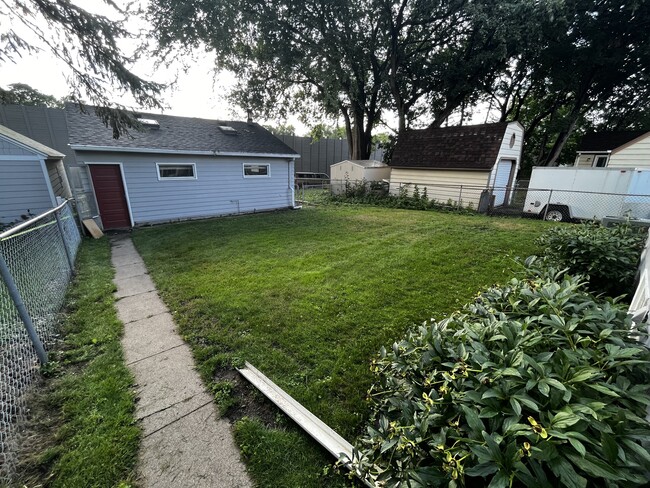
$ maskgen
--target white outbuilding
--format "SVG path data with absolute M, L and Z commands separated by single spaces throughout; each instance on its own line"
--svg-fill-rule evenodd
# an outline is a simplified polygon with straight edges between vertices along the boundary
M 511 197 L 511 189 L 515 181 L 521 162 L 524 132 L 523 127 L 517 122 L 408 130 L 398 138 L 391 160 L 390 192 L 396 194 L 405 188 L 409 194 L 417 186 L 420 191 L 426 189 L 428 198 L 456 204 L 477 206 L 483 193 L 488 192 L 493 196 L 493 206 L 507 205 Z
M 362 182 L 375 182 L 388 181 L 391 173 L 391 168 L 385 163 L 375 160 L 346 160 L 330 165 L 331 189 L 334 194 L 341 194 L 345 189 L 346 183 L 353 185 Z

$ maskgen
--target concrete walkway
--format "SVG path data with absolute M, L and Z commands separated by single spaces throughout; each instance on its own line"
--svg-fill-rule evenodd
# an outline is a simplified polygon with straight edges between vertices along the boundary
M 169 488 L 186 487 L 252 487 L 251 482 L 240 458 L 240 453 L 233 440 L 229 423 L 217 416 L 216 408 L 195 370 L 190 350 L 176 332 L 172 316 L 160 298 L 141 258 L 128 236 L 118 236 L 111 239 L 112 249 L 112 263 L 116 270 L 115 277 L 118 316 L 126 327 L 122 343 L 127 364 L 135 376 L 137 392 L 136 416 L 143 431 L 138 467 L 138 483 L 143 487 Z

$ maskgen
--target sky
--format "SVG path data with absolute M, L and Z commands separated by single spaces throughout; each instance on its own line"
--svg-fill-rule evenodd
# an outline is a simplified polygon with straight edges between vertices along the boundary
M 229 119 L 236 115 L 240 118 L 247 115 L 224 102 L 223 95 L 234 82 L 233 77 L 226 74 L 219 75 L 216 79 L 211 67 L 209 56 L 204 54 L 195 61 L 191 63 L 187 72 L 175 64 L 169 69 L 159 69 L 146 78 L 154 81 L 167 83 L 173 80 L 178 72 L 177 85 L 163 92 L 163 103 L 170 108 L 164 112 L 173 115 L 192 116 L 206 118 Z M 15 63 L 10 62 L 3 64 L 0 70 L 0 86 L 6 86 L 12 83 L 25 83 L 46 94 L 63 97 L 69 93 L 67 78 L 70 69 L 64 63 L 46 52 L 36 54 L 25 55 Z M 135 72 L 146 72 L 145 66 L 152 63 L 141 62 L 135 65 Z
M 233 119 L 244 120 L 247 115 L 244 111 L 227 103 L 224 96 L 236 81 L 233 75 L 225 72 L 215 74 L 213 67 L 213 58 L 204 51 L 195 52 L 192 59 L 184 58 L 183 62 L 174 62 L 168 67 L 156 67 L 153 59 L 140 59 L 131 67 L 133 72 L 148 80 L 166 84 L 176 82 L 162 94 L 163 105 L 167 107 L 163 113 L 174 115 L 218 119 Z M 22 57 L 0 64 L 0 86 L 6 87 L 12 83 L 24 83 L 46 94 L 60 98 L 69 94 L 69 84 L 67 80 L 71 69 L 45 49 L 38 53 L 22 53 Z M 93 13 L 104 15 L 115 20 L 120 16 L 102 0 L 77 0 L 76 4 Z M 0 15 L 0 23 L 10 21 L 8 26 L 35 44 L 39 45 L 34 34 L 25 27 L 18 17 Z M 132 33 L 145 27 L 143 18 L 130 17 L 126 26 Z M 119 45 L 127 55 L 139 45 L 137 40 L 123 40 Z M 296 116 L 286 121 L 293 125 L 302 134 L 309 130 Z M 37 19 L 36 24 L 42 28 L 47 24 L 41 19 Z M 125 0 L 117 0 L 117 5 L 126 5 Z M 122 104 L 129 105 L 128 100 L 119 99 Z M 272 123 L 277 121 L 258 121 Z M 0 28 L 0 33 L 5 29 Z
M 213 57 L 204 51 L 194 53 L 193 59 L 184 58 L 183 62 L 174 62 L 168 67 L 156 67 L 153 60 L 145 58 L 138 60 L 132 67 L 132 71 L 148 80 L 166 84 L 177 81 L 162 94 L 163 105 L 167 107 L 163 112 L 172 115 L 228 120 L 246 120 L 246 112 L 229 104 L 224 96 L 236 81 L 232 74 L 222 72 L 215 75 L 213 68 Z M 46 94 L 61 98 L 69 94 L 69 84 L 67 80 L 71 69 L 46 50 L 36 53 L 25 53 L 13 62 L 0 63 L 0 86 L 5 87 L 12 83 L 25 83 Z M 92 12 L 114 18 L 119 15 L 101 0 L 77 0 L 77 4 Z M 295 127 L 298 135 L 306 135 L 310 129 L 295 116 L 286 120 L 255 120 L 265 124 L 288 123 Z M 18 18 L 9 14 L 9 28 L 16 30 L 26 39 L 36 42 L 34 34 L 27 29 Z M 127 22 L 127 28 L 134 32 L 144 27 L 144 19 L 131 17 Z M 133 40 L 125 40 L 120 45 L 127 54 L 138 46 L 138 42 Z M 477 110 L 471 123 L 481 123 L 485 121 L 485 110 Z M 0 11 L 0 23 L 8 21 L 6 13 Z M 129 105 L 128 100 L 120 99 L 120 104 Z M 45 23 L 36 19 L 36 24 L 43 27 Z M 126 4 L 125 0 L 117 0 L 117 4 Z M 398 125 L 389 119 L 388 125 Z M 0 34 L 4 30 L 0 24 Z M 325 122 L 335 124 L 334 120 Z M 379 131 L 387 130 L 382 127 Z

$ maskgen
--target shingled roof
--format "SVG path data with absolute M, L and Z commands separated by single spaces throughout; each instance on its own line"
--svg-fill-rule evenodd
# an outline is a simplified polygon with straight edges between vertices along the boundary
M 86 107 L 86 113 L 82 113 L 76 105 L 67 103 L 66 108 L 70 145 L 76 150 L 91 150 L 95 148 L 109 148 L 114 150 L 163 153 L 167 152 L 197 154 L 205 153 L 222 154 L 262 154 L 276 156 L 299 157 L 294 150 L 258 124 L 234 121 L 225 121 L 145 113 L 137 113 L 138 118 L 155 120 L 159 126 L 155 128 L 145 126 L 143 131 L 130 130 L 128 135 L 124 135 L 117 139 L 112 138 L 112 130 L 106 127 L 94 113 L 94 107 Z M 219 129 L 224 126 L 231 127 L 235 132 Z
M 403 135 L 399 137 L 392 156 L 390 166 L 397 167 L 450 169 L 466 169 L 489 170 L 494 166 L 508 124 L 504 122 L 491 124 L 410 130 Z
M 583 136 L 578 148 L 578 152 L 602 152 L 611 151 L 629 142 L 650 132 L 650 131 L 638 130 L 636 131 L 615 131 L 590 133 Z

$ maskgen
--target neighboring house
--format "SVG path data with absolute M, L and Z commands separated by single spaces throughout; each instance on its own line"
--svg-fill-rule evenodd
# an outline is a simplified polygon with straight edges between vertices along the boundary
M 346 160 L 330 165 L 331 189 L 333 193 L 338 194 L 342 193 L 345 189 L 346 183 L 353 184 L 360 182 L 378 182 L 390 179 L 391 168 L 382 161 L 372 160 Z
M 509 203 L 510 193 L 508 188 L 513 185 L 520 166 L 524 131 L 522 126 L 517 122 L 411 130 L 399 137 L 391 159 L 390 191 L 395 194 L 406 185 L 410 193 L 416 184 L 421 192 L 426 187 L 428 198 L 445 202 L 451 201 L 457 204 L 460 199 L 462 205 L 478 205 L 482 189 L 492 188 L 495 206 Z
M 646 168 L 650 167 L 650 131 L 620 131 L 616 132 L 598 132 L 584 135 L 578 148 L 574 167 L 629 167 Z
M 88 113 L 81 113 L 75 105 L 67 105 L 66 112 L 70 141 L 78 165 L 85 170 L 76 183 L 81 187 L 74 188 L 75 194 L 87 194 L 90 190 L 97 204 L 99 221 L 104 229 L 115 229 L 153 223 L 290 208 L 294 206 L 294 161 L 298 154 L 258 124 L 250 122 L 232 122 L 151 114 L 138 114 L 143 131 L 132 131 L 118 139 L 113 139 L 111 129 L 105 127 L 89 106 Z
M 63 154 L 4 126 L 0 125 L 0 224 L 6 225 L 43 212 L 57 205 L 57 197 L 70 198 L 71 194 L 63 163 Z

